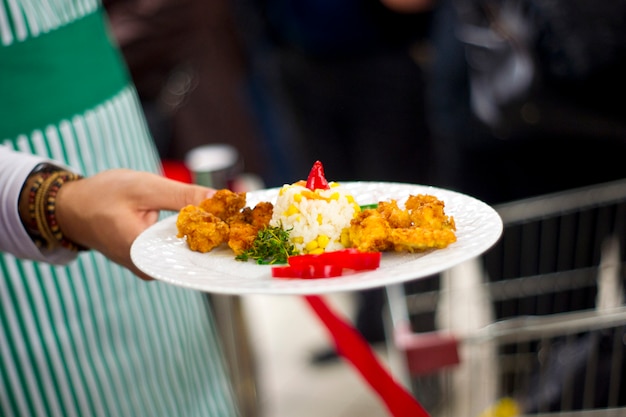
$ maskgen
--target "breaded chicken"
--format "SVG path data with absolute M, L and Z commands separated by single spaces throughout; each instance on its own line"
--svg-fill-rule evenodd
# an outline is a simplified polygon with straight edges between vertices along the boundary
M 177 221 L 178 237 L 186 237 L 189 249 L 200 252 L 209 252 L 223 243 L 227 243 L 230 248 L 238 255 L 251 247 L 260 229 L 268 226 L 273 213 L 273 204 L 268 202 L 260 202 L 252 209 L 246 206 L 246 193 L 236 193 L 226 189 L 219 190 L 210 198 L 203 200 L 198 207 L 191 205 L 182 209 L 179 213 Z
M 244 223 L 248 224 L 252 223 L 252 209 L 249 207 L 244 207 L 240 212 L 228 218 L 227 222 L 230 224 L 233 223 Z
M 389 222 L 390 227 L 395 228 L 407 228 L 411 226 L 411 220 L 408 211 L 401 209 L 398 205 L 396 200 L 392 200 L 388 202 L 381 201 L 378 206 L 376 210 Z
M 229 225 L 229 232 L 228 245 L 233 251 L 236 256 L 251 248 L 258 234 L 259 229 L 251 224 L 242 222 L 236 222 Z
M 363 252 L 384 251 L 390 248 L 389 236 L 391 228 L 387 220 L 375 209 L 368 209 L 361 212 L 351 221 L 351 225 L 349 231 L 349 236 L 352 247 L 356 248 Z
M 251 215 L 251 219 L 249 223 L 256 227 L 260 229 L 268 226 L 273 214 L 273 204 L 269 202 L 259 202 L 252 210 Z
M 234 252 L 236 256 L 251 248 L 260 230 L 268 226 L 273 213 L 273 204 L 268 202 L 260 202 L 252 209 L 246 207 L 238 214 L 230 218 L 228 223 L 230 228 L 228 245 Z
M 404 251 L 411 252 L 416 252 L 431 249 L 438 249 L 447 247 L 451 243 L 456 242 L 456 237 L 453 231 L 449 229 L 433 229 L 418 227 L 416 228 L 402 228 L 392 229 L 390 235 L 390 240 L 395 251 L 400 252 Z
M 431 195 L 410 195 L 405 205 L 409 214 L 411 221 L 413 227 L 426 227 L 436 229 L 446 228 L 455 229 L 454 220 L 446 215 L 444 211 L 444 202 Z
M 196 206 L 190 205 L 180 210 L 176 224 L 179 238 L 185 237 L 188 245 L 191 250 L 205 253 L 210 251 L 228 240 L 229 232 L 229 228 L 226 223 L 216 216 Z
M 362 251 L 384 251 L 388 250 L 413 252 L 445 247 L 456 241 L 454 218 L 445 215 L 443 202 L 430 195 L 411 195 L 405 204 L 405 209 L 400 209 L 395 200 L 388 202 L 380 202 L 377 209 L 364 210 L 352 220 L 349 232 L 350 241 L 352 246 Z
M 239 193 L 226 189 L 222 189 L 217 191 L 212 197 L 204 200 L 200 203 L 199 207 L 208 212 L 218 217 L 224 221 L 228 221 L 230 217 L 237 215 L 246 206 L 246 193 L 244 192 Z

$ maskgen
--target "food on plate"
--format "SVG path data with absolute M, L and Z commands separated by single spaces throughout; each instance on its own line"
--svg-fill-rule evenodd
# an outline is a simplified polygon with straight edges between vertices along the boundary
M 225 189 L 217 191 L 212 197 L 204 200 L 198 206 L 190 205 L 183 208 L 179 213 L 176 224 L 179 238 L 185 238 L 190 249 L 203 253 L 208 252 L 226 242 L 237 256 L 250 248 L 251 248 L 260 230 L 267 227 L 272 216 L 273 206 L 270 202 L 261 202 L 253 208 L 246 207 L 246 193 L 238 193 Z
M 304 254 L 318 254 L 343 249 L 349 246 L 348 236 L 347 232 L 351 221 L 360 209 L 353 196 L 337 183 L 329 183 L 328 188 L 308 189 L 303 181 L 289 185 L 285 185 L 280 189 L 274 206 L 274 210 L 270 225 L 276 227 L 281 227 L 286 230 L 290 230 L 290 239 L 299 253 Z
M 246 261 L 250 259 L 254 260 L 259 264 L 285 264 L 291 256 L 298 254 L 294 246 L 290 241 L 289 236 L 289 232 L 280 227 L 267 226 L 259 230 L 251 245 L 245 250 L 235 257 L 237 260 Z
M 288 259 L 288 265 L 283 267 L 276 267 L 272 268 L 272 276 L 278 278 L 329 278 L 343 275 L 346 270 L 351 271 L 360 271 L 377 269 L 380 265 L 381 256 L 381 252 L 362 252 L 353 248 L 349 248 L 331 252 L 327 252 L 317 255 L 310 254 L 291 256 Z
M 377 208 L 363 210 L 352 221 L 349 230 L 349 239 L 352 246 L 362 251 L 405 251 L 412 252 L 444 248 L 456 241 L 455 226 L 454 218 L 446 215 L 444 211 L 444 202 L 431 195 L 410 195 L 402 208 L 399 207 L 397 201 L 380 202 Z
M 199 207 L 190 205 L 183 208 L 179 213 L 176 224 L 178 231 L 178 237 L 185 237 L 188 245 L 191 250 L 205 253 L 210 251 L 221 244 L 228 239 L 229 227 L 223 220 Z
M 285 266 L 272 268 L 272 276 L 284 278 L 288 277 L 311 278 L 339 276 L 346 272 L 378 268 L 382 251 L 414 252 L 444 248 L 456 241 L 454 218 L 445 214 L 444 202 L 432 195 L 409 195 L 403 205 L 392 199 L 360 207 L 350 192 L 339 183 L 326 181 L 322 165 L 318 160 L 312 167 L 307 181 L 300 181 L 280 187 L 275 202 L 260 202 L 254 208 L 246 207 L 246 193 L 237 193 L 226 189 L 217 191 L 214 196 L 201 202 L 198 206 L 187 206 L 180 211 L 177 221 L 178 237 L 185 238 L 191 251 L 208 252 L 225 243 L 233 250 L 236 259 L 241 261 L 254 260 L 260 264 L 289 264 Z
M 239 217 L 241 210 L 246 206 L 246 193 L 240 192 L 233 192 L 227 189 L 217 190 L 213 196 L 202 201 L 199 206 L 202 209 L 218 217 L 226 222 L 235 216 Z

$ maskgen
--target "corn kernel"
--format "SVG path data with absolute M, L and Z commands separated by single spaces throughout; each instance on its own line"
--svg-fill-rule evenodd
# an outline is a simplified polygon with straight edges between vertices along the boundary
M 319 248 L 318 242 L 316 240 L 312 240 L 306 244 L 304 250 L 308 253 L 310 253 L 315 250 Z
M 292 204 L 288 208 L 285 212 L 284 215 L 286 217 L 299 213 L 300 211 L 296 206 Z
M 330 195 L 329 200 L 339 200 L 340 195 L 339 194 L 338 192 L 335 192 Z
M 340 238 L 340 243 L 346 248 L 351 246 L 351 244 L 349 234 L 349 230 L 348 228 L 344 228 L 341 233 Z
M 308 252 L 309 254 L 318 255 L 324 253 L 324 249 L 322 248 L 318 248 Z
M 304 243 L 303 242 L 303 237 L 301 236 L 296 236 L 292 238 L 293 243 L 300 244 Z
M 307 189 L 308 190 L 303 190 L 301 193 L 302 197 L 308 199 L 315 199 L 316 194 L 312 191 Z
M 349 194 L 345 196 L 347 197 L 346 198 L 349 203 L 355 203 L 355 200 L 353 196 Z
M 317 239 L 317 243 L 319 247 L 325 249 L 328 244 L 330 240 L 330 238 L 326 235 L 320 234 L 322 235 L 318 235 Z
M 302 194 L 295 194 L 293 197 L 295 202 L 301 202 L 303 197 Z

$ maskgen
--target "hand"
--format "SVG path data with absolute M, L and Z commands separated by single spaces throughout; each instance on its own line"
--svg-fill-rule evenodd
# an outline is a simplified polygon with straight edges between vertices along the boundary
M 139 234 L 157 221 L 160 210 L 177 211 L 188 204 L 196 204 L 213 194 L 215 190 L 195 185 L 185 184 L 154 174 L 123 169 L 113 169 L 76 181 L 65 183 L 58 191 L 56 213 L 58 223 L 62 231 L 67 238 L 77 243 L 100 252 L 113 261 L 127 268 L 144 280 L 152 279 L 137 269 L 130 259 L 130 246 Z

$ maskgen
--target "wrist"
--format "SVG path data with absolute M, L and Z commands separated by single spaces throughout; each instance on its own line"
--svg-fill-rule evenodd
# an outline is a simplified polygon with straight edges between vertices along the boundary
M 65 237 L 57 221 L 56 212 L 56 200 L 58 192 L 65 183 L 83 178 L 79 175 L 50 164 L 40 164 L 30 173 L 21 191 L 19 203 L 19 212 L 22 223 L 33 241 L 39 248 L 46 249 L 64 248 L 76 251 L 86 249 Z

